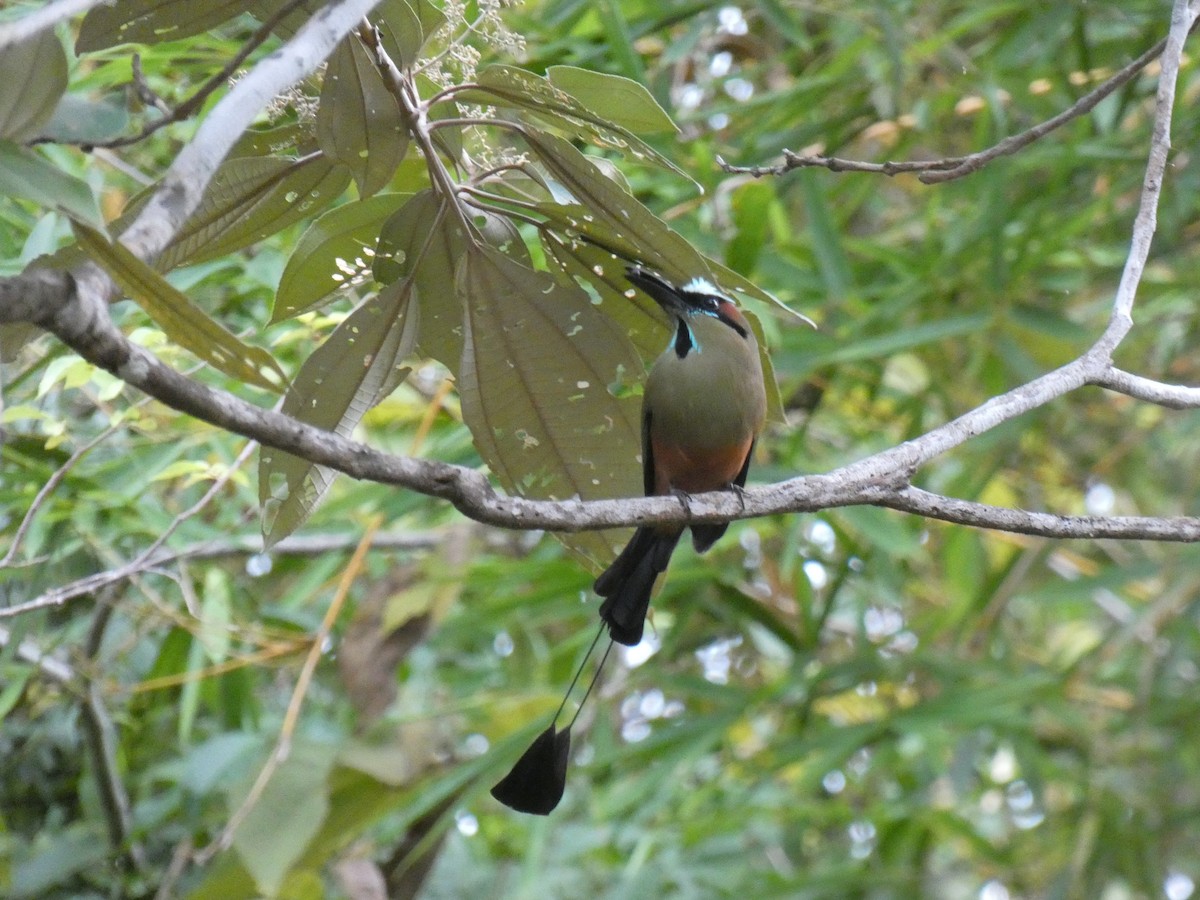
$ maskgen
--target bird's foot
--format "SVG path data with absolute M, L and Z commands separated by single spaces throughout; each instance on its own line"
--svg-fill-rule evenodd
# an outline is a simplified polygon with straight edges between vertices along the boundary
M 678 500 L 690 519 L 692 515 L 692 510 L 690 504 L 690 493 L 676 488 L 671 488 L 670 494 Z

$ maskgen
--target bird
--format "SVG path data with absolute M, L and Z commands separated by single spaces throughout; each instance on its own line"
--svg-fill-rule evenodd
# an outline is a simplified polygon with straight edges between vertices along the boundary
M 672 337 L 651 368 L 643 392 L 642 427 L 643 488 L 647 495 L 676 495 L 686 504 L 688 494 L 744 487 L 754 447 L 766 417 L 766 391 L 757 342 L 749 324 L 732 299 L 708 279 L 697 275 L 679 286 L 644 266 L 632 265 L 625 270 L 628 281 L 651 297 L 668 317 Z M 493 798 L 519 812 L 546 816 L 556 808 L 564 793 L 572 727 L 598 679 L 614 643 L 633 646 L 641 642 L 652 590 L 659 575 L 665 570 L 685 527 L 676 525 L 640 526 L 623 550 L 595 582 L 595 592 L 604 599 L 599 610 L 601 624 L 548 727 L 541 732 L 509 772 L 491 791 Z M 555 726 L 605 628 L 609 631 L 610 642 L 571 721 L 561 731 Z M 690 525 L 695 549 L 704 553 L 725 533 L 728 523 Z
M 656 302 L 670 319 L 671 339 L 650 370 L 644 389 L 641 423 L 644 494 L 649 495 L 677 495 L 685 502 L 689 494 L 725 489 L 743 489 L 756 442 L 766 417 L 766 392 L 758 346 L 754 333 L 733 300 L 708 279 L 696 276 L 678 287 L 653 270 L 636 265 L 626 268 L 626 278 Z M 683 530 L 683 526 L 640 526 L 623 550 L 597 579 L 593 589 L 604 599 L 599 612 L 614 642 L 632 646 L 641 642 L 651 593 L 659 574 L 665 570 Z M 705 553 L 724 533 L 728 523 L 691 525 L 695 551 Z

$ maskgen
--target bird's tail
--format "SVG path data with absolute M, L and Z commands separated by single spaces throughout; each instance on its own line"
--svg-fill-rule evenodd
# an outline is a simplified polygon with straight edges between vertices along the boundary
M 658 575 L 667 568 L 672 553 L 682 533 L 682 529 L 664 531 L 654 527 L 639 527 L 630 541 L 614 561 L 597 579 L 594 586 L 597 594 L 605 598 L 599 612 L 602 619 L 608 626 L 611 638 L 618 643 L 633 647 L 641 641 L 652 589 Z

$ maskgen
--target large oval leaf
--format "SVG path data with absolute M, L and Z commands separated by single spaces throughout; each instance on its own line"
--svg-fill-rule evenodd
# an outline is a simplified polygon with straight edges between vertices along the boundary
M 635 133 L 678 132 L 678 127 L 643 85 L 628 78 L 565 65 L 550 66 L 546 72 L 547 79 L 555 87 L 569 94 L 583 106 L 600 116 Z
M 490 104 L 524 111 L 532 115 L 533 119 L 568 134 L 617 150 L 643 162 L 654 163 L 686 178 L 686 174 L 670 161 L 624 127 L 591 109 L 546 79 L 520 68 L 502 65 L 492 65 L 483 70 L 477 78 L 478 89 L 457 93 L 455 100 Z
M 246 11 L 246 4 L 241 0 L 119 0 L 115 3 L 98 5 L 84 17 L 76 45 L 77 53 L 98 51 L 122 43 L 150 44 L 185 38 L 208 30 Z
M 458 384 L 464 418 L 485 461 L 507 489 L 528 496 L 548 498 L 634 496 L 641 492 L 639 401 L 634 396 L 615 397 L 610 388 L 641 367 L 636 353 L 619 326 L 598 310 L 582 289 L 557 282 L 551 275 L 525 267 L 494 248 L 473 246 L 459 264 L 456 281 L 466 312 L 466 331 Z M 612 536 L 580 534 L 567 539 L 576 547 L 596 559 L 611 558 Z
M 406 0 L 382 0 L 375 10 L 372 18 L 379 29 L 381 39 L 386 50 L 398 67 L 402 70 L 411 69 L 415 64 L 427 36 L 418 11 Z
M 427 189 L 418 193 L 385 223 L 380 233 L 374 268 L 376 280 L 386 284 L 411 276 L 415 282 L 421 322 L 418 342 L 423 355 L 436 359 L 456 372 L 462 353 L 462 334 L 463 312 L 459 298 L 452 289 L 456 263 L 463 255 L 470 240 L 461 223 L 450 211 L 449 204 Z
M 408 132 L 398 105 L 360 39 L 352 34 L 341 42 L 330 58 L 324 80 L 316 124 L 317 139 L 325 155 L 346 165 L 353 174 L 361 195 L 366 198 L 386 186 L 407 151 Z

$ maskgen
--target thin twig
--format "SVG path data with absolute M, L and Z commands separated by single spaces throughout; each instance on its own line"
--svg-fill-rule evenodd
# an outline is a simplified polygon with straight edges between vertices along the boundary
M 1013 154 L 1065 124 L 1089 112 L 1111 93 L 1128 82 L 1164 51 L 1168 40 L 1163 39 L 1059 114 L 1021 133 L 1007 137 L 991 147 L 965 156 L 915 161 L 891 161 L 876 163 L 828 156 L 803 156 L 784 149 L 784 163 L 771 166 L 733 166 L 718 157 L 717 161 L 722 170 L 731 174 L 746 174 L 756 177 L 779 175 L 798 168 L 819 167 L 835 172 L 863 172 L 893 176 L 904 173 L 917 173 L 920 181 L 927 184 L 946 182 L 976 172 L 994 159 Z
M 1147 541 L 1192 542 L 1200 541 L 1200 517 L 1074 516 L 1069 516 L 1006 508 L 948 497 L 913 487 L 883 493 L 873 504 L 879 506 L 952 523 L 1029 535 L 1063 539 L 1086 537 L 1092 540 L 1133 539 Z
M 144 851 L 138 842 L 132 840 L 133 825 L 132 804 L 119 770 L 116 728 L 106 706 L 99 682 L 87 676 L 86 683 L 81 685 L 81 718 L 96 778 L 100 803 L 108 828 L 110 844 L 114 851 L 122 852 L 125 864 L 135 871 L 144 868 L 146 861 Z M 84 658 L 90 663 L 94 661 L 100 650 L 114 607 L 110 591 L 99 598 L 83 648 Z
M 1185 0 L 1175 0 L 1170 29 L 1161 61 L 1161 68 L 1156 95 L 1155 114 L 1150 147 L 1138 212 L 1134 223 L 1131 247 L 1116 294 L 1112 316 L 1101 342 L 1111 353 L 1132 327 L 1132 313 L 1136 291 L 1142 276 L 1157 222 L 1157 210 L 1171 142 L 1171 126 L 1178 72 L 1184 44 L 1195 22 L 1196 14 Z
M 275 28 L 281 21 L 308 0 L 288 0 L 257 29 L 220 71 L 210 78 L 187 100 L 172 108 L 150 88 L 142 76 L 139 55 L 133 54 L 133 83 L 140 96 L 145 96 L 145 101 L 161 112 L 162 116 L 146 124 L 138 133 L 97 142 L 87 141 L 70 142 L 85 145 L 89 148 L 105 148 L 110 149 L 134 144 L 144 140 L 166 126 L 185 120 L 198 111 L 207 99 L 227 82 L 252 53 L 272 35 Z M 30 143 L 35 143 L 48 139 L 39 139 Z M 54 143 L 68 143 L 56 139 Z
M 43 503 L 65 478 L 74 466 L 94 448 L 120 430 L 123 422 L 108 427 L 91 440 L 75 450 L 61 466 L 52 473 L 36 494 L 20 523 L 5 554 L 0 560 L 0 570 L 10 567 L 26 535 Z
M 32 600 L 16 604 L 0 609 L 0 617 L 7 617 L 38 608 L 57 605 L 75 597 L 86 595 L 134 576 L 155 566 L 155 556 L 168 538 L 185 522 L 203 510 L 225 486 L 234 473 L 249 457 L 257 444 L 249 441 L 230 466 L 216 478 L 202 497 L 192 506 L 177 515 L 158 537 L 130 562 L 49 591 Z

